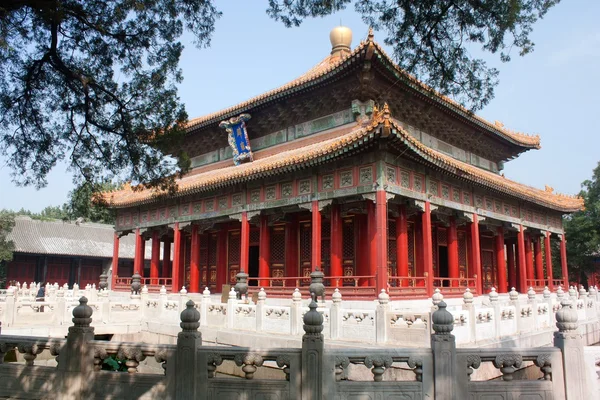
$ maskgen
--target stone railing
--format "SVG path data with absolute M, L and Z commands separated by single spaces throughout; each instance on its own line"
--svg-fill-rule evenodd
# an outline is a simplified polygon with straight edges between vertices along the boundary
M 143 322 L 168 327 L 176 326 L 180 314 L 190 298 L 196 301 L 195 306 L 201 313 L 200 326 L 218 329 L 284 335 L 299 338 L 302 333 L 302 318 L 308 310 L 307 301 L 298 290 L 294 290 L 290 300 L 276 299 L 269 303 L 267 291 L 259 289 L 255 304 L 247 299 L 238 299 L 233 288 L 226 303 L 217 302 L 207 289 L 201 294 L 188 294 L 184 287 L 179 293 L 169 294 L 163 289 L 157 294 L 150 294 L 144 287 L 139 293 L 125 297 L 89 287 L 78 292 L 91 296 L 88 304 L 95 313 L 94 324 L 96 328 L 120 325 L 138 326 L 140 330 Z M 592 287 L 589 292 L 572 288 L 566 293 L 560 287 L 553 293 L 546 289 L 540 294 L 530 289 L 527 294 L 519 294 L 513 289 L 509 294 L 499 295 L 493 288 L 488 295 L 476 297 L 467 289 L 461 299 L 449 299 L 448 310 L 454 317 L 454 333 L 458 347 L 473 345 L 483 346 L 504 341 L 512 341 L 512 346 L 547 345 L 551 343 L 555 325 L 555 314 L 564 298 L 573 300 L 586 344 L 600 342 L 600 303 L 597 289 Z M 317 309 L 324 317 L 324 336 L 329 339 L 400 345 L 411 347 L 430 347 L 431 313 L 444 297 L 437 288 L 430 302 L 390 301 L 388 293 L 382 291 L 375 302 L 344 301 L 340 292 L 335 289 L 329 302 L 320 302 Z M 0 319 L 5 329 L 42 326 L 66 329 L 71 311 L 78 303 L 67 297 L 65 288 L 58 288 L 52 297 L 47 297 L 44 302 L 19 299 L 15 291 L 9 292 L 0 306 Z
M 556 315 L 558 331 L 554 335 L 554 347 L 520 348 L 456 348 L 456 339 L 453 334 L 455 317 L 448 311 L 446 303 L 441 299 L 431 314 L 432 335 L 428 335 L 431 342 L 430 348 L 415 349 L 339 348 L 325 348 L 324 319 L 313 300 L 303 318 L 302 348 L 277 348 L 267 349 L 203 346 L 200 330 L 201 313 L 191 299 L 180 314 L 180 329 L 176 345 L 156 345 L 98 341 L 94 339 L 94 329 L 91 325 L 93 309 L 87 305 L 87 298 L 81 298 L 79 306 L 73 309 L 73 322 L 66 340 L 0 335 L 0 361 L 7 353 L 22 354 L 25 363 L 9 362 L 0 363 L 0 397 L 80 399 L 96 398 L 149 399 L 232 398 L 261 399 L 388 398 L 399 395 L 408 398 L 433 398 L 442 400 L 476 398 L 547 398 L 578 400 L 594 398 L 589 380 L 592 372 L 596 372 L 596 364 L 586 365 L 582 335 L 577 330 L 577 306 L 569 299 L 563 299 Z M 112 355 L 125 364 L 127 371 L 118 373 L 101 370 L 102 366 Z M 36 365 L 36 358 L 47 349 L 56 360 L 57 366 Z M 151 358 L 157 367 L 153 373 L 140 372 L 138 366 Z

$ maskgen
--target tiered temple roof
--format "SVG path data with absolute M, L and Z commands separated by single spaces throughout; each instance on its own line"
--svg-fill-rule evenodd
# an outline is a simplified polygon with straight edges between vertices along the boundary
M 196 169 L 178 181 L 178 190 L 174 195 L 152 190 L 133 190 L 129 187 L 115 192 L 105 193 L 105 198 L 113 208 L 122 208 L 160 201 L 166 196 L 179 197 L 208 191 L 263 177 L 309 167 L 365 150 L 376 140 L 388 138 L 396 145 L 406 147 L 417 161 L 443 171 L 455 177 L 500 193 L 562 212 L 573 212 L 583 207 L 583 199 L 553 193 L 551 190 L 542 190 L 512 181 L 499 174 L 482 169 L 449 156 L 426 145 L 413 136 L 403 127 L 401 122 L 393 119 L 386 103 L 384 110 L 373 113 L 370 119 L 359 121 L 354 124 L 288 142 L 254 152 L 254 162 L 234 166 L 230 160 L 213 163 Z M 244 112 L 248 112 L 301 90 L 308 86 L 321 85 L 352 65 L 365 62 L 375 58 L 407 86 L 430 99 L 437 105 L 457 118 L 475 123 L 489 135 L 512 146 L 513 156 L 529 149 L 540 148 L 540 136 L 531 136 L 509 130 L 500 123 L 491 123 L 469 111 L 449 98 L 438 93 L 398 67 L 374 40 L 371 31 L 369 37 L 351 52 L 330 55 L 304 75 L 280 87 L 229 108 L 189 121 L 187 130 L 190 135 L 202 134 L 203 128 Z

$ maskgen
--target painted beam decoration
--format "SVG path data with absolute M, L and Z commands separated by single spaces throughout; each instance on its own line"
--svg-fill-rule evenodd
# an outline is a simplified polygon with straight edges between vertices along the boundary
M 237 117 L 233 117 L 227 120 L 220 122 L 219 127 L 225 129 L 228 133 L 228 141 L 233 150 L 233 156 L 234 164 L 238 165 L 245 162 L 253 161 L 253 157 L 245 123 L 245 122 L 251 118 L 250 114 L 241 114 Z

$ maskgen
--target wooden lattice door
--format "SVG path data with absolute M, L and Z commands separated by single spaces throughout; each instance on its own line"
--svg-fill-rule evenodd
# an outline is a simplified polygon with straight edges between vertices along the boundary
M 312 270 L 311 261 L 311 242 L 312 238 L 311 223 L 309 222 L 300 222 L 299 227 L 300 248 L 299 261 L 299 275 L 305 277 L 309 277 Z M 301 284 L 310 284 L 310 281 L 303 280 Z

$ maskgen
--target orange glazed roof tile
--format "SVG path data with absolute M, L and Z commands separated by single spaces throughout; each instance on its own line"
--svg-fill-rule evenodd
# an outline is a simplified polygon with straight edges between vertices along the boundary
M 296 148 L 270 155 L 242 165 L 225 167 L 187 176 L 177 181 L 178 191 L 174 196 L 178 197 L 212 190 L 267 175 L 282 173 L 295 169 L 318 164 L 339 156 L 364 149 L 366 144 L 375 140 L 382 133 L 391 132 L 391 138 L 402 142 L 423 159 L 459 177 L 512 196 L 520 198 L 561 212 L 573 212 L 583 208 L 583 199 L 554 193 L 547 190 L 542 190 L 512 181 L 502 176 L 470 165 L 443 154 L 426 146 L 412 136 L 389 116 L 389 111 L 386 106 L 382 112 L 375 112 L 373 118 L 365 123 L 356 125 L 355 129 L 335 137 L 316 142 L 312 142 L 304 147 Z M 147 189 L 135 191 L 129 187 L 119 191 L 104 193 L 105 200 L 113 207 L 119 208 L 157 201 L 165 197 L 165 193 Z
M 508 129 L 500 122 L 496 121 L 492 123 L 473 113 L 450 98 L 438 92 L 408 73 L 397 65 L 387 54 L 379 44 L 375 42 L 371 30 L 368 39 L 364 40 L 351 52 L 343 56 L 329 56 L 298 78 L 286 84 L 228 108 L 200 117 L 188 121 L 188 132 L 203 124 L 216 122 L 230 115 L 235 115 L 249 108 L 291 92 L 306 84 L 314 84 L 334 74 L 348 65 L 362 58 L 371 59 L 374 54 L 378 54 L 381 61 L 392 67 L 395 72 L 411 86 L 418 91 L 437 101 L 468 119 L 474 120 L 481 126 L 516 144 L 530 148 L 540 149 L 540 135 L 530 135 Z

